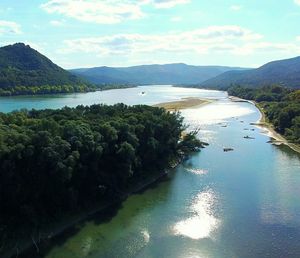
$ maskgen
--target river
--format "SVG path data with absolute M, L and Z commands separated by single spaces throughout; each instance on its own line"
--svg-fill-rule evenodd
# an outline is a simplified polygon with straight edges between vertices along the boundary
M 76 94 L 46 97 L 17 97 L 0 99 L 0 110 L 4 112 L 22 108 L 58 108 L 66 105 L 70 106 L 85 105 L 103 102 L 109 104 L 120 102 L 128 104 L 154 104 L 178 99 L 182 97 L 206 97 L 217 101 L 202 107 L 183 110 L 182 114 L 190 128 L 200 128 L 199 137 L 210 144 L 207 148 L 195 154 L 171 172 L 168 179 L 143 193 L 129 197 L 111 220 L 102 223 L 95 219 L 78 225 L 76 232 L 63 241 L 55 244 L 48 251 L 46 258 L 131 258 L 221 258 L 300 257 L 300 156 L 285 146 L 278 147 L 270 144 L 264 129 L 249 124 L 260 119 L 260 114 L 256 107 L 248 103 L 230 102 L 225 92 L 178 88 L 167 86 L 148 86 L 129 89 L 82 94 Z M 234 148 L 232 152 L 223 152 L 224 147 Z M 254 139 L 245 139 L 244 136 L 249 136 Z

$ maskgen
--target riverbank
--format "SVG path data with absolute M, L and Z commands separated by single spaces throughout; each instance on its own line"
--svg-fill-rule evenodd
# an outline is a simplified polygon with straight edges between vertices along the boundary
M 105 91 L 109 90 L 124 89 L 135 88 L 139 86 L 136 85 L 105 85 L 107 86 L 103 86 L 96 89 L 96 91 Z
M 260 112 L 261 116 L 258 122 L 253 123 L 253 125 L 256 125 L 266 129 L 267 131 L 266 135 L 267 134 L 271 139 L 272 137 L 271 143 L 275 145 L 281 145 L 283 144 L 289 147 L 295 151 L 299 153 L 300 153 L 300 146 L 296 144 L 290 142 L 282 135 L 275 130 L 273 125 L 269 122 L 268 122 L 264 111 L 262 107 L 258 103 L 254 101 L 248 100 L 233 96 L 229 96 L 229 99 L 234 102 L 247 102 L 252 104 L 255 105 Z
M 272 144 L 277 145 L 281 145 L 283 144 L 288 146 L 295 151 L 299 153 L 300 153 L 300 146 L 296 144 L 290 142 L 282 135 L 276 131 L 275 130 L 273 125 L 269 122 L 268 122 L 265 114 L 263 109 L 258 103 L 254 102 L 253 101 L 254 104 L 259 110 L 261 114 L 261 116 L 260 120 L 256 124 L 267 129 L 268 133 L 266 134 L 273 139 L 272 142 Z
M 100 87 L 95 86 L 87 88 L 83 90 L 66 90 L 62 89 L 60 90 L 56 90 L 56 92 L 53 88 L 52 91 L 48 92 L 45 90 L 41 91 L 43 90 L 38 91 L 38 90 L 30 92 L 27 88 L 27 91 L 26 89 L 22 92 L 11 92 L 1 93 L 0 91 L 0 97 L 20 97 L 41 96 L 47 96 L 60 95 L 64 95 L 82 93 L 88 93 L 100 91 L 106 91 L 111 90 L 124 89 L 135 88 L 139 86 L 133 85 L 105 85 Z
M 215 100 L 204 99 L 200 98 L 189 97 L 185 98 L 182 98 L 181 100 L 169 102 L 160 103 L 153 106 L 166 109 L 168 111 L 176 111 L 184 109 L 193 108 L 197 108 L 211 103 Z
M 44 254 L 45 249 L 46 249 L 59 238 L 65 237 L 65 235 L 69 235 L 73 231 L 72 229 L 76 230 L 78 225 L 80 225 L 85 222 L 94 219 L 97 215 L 106 217 L 109 216 L 104 214 L 110 214 L 112 210 L 117 211 L 122 203 L 129 197 L 132 195 L 142 193 L 151 187 L 165 180 L 169 174 L 171 170 L 175 169 L 185 157 L 183 156 L 173 161 L 167 169 L 144 179 L 134 184 L 134 186 L 130 187 L 128 191 L 120 194 L 119 198 L 109 203 L 103 203 L 97 206 L 73 216 L 68 216 L 63 219 L 64 220 L 52 225 L 46 229 L 45 228 L 37 232 L 31 233 L 29 239 L 25 241 L 25 240 L 15 243 L 14 248 L 1 255 L 1 258 L 5 258 L 18 257 L 22 258 L 33 257 L 38 254 L 39 255 Z

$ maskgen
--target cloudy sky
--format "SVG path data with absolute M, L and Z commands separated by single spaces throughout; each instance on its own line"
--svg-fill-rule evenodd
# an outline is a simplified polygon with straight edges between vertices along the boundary
M 0 46 L 19 42 L 24 42 L 47 56 L 62 67 L 67 68 L 101 66 L 127 66 L 143 64 L 182 62 L 195 65 L 222 65 L 252 67 L 256 67 L 273 60 L 288 58 L 300 55 L 300 0 L 166 0 L 0 0 Z

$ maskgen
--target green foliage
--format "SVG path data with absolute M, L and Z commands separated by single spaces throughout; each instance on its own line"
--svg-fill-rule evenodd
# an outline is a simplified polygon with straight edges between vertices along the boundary
M 204 147 L 204 143 L 199 140 L 196 135 L 197 135 L 198 131 L 197 130 L 186 134 L 182 137 L 182 141 L 179 144 L 179 148 L 182 152 L 187 153 L 196 152 L 194 151 L 199 151 L 201 150 L 199 149 Z
M 79 92 L 85 92 L 94 91 L 97 89 L 95 86 L 83 84 L 77 85 L 63 85 L 59 86 L 51 85 L 53 86 L 48 85 L 38 86 L 26 86 L 6 87 L 0 88 L 0 96 L 7 96 L 26 95 L 34 95 L 41 94 L 39 95 L 48 94 L 70 93 Z
M 257 89 L 247 88 L 239 86 L 229 88 L 228 91 L 229 95 L 237 96 L 241 98 L 252 100 L 260 103 L 263 108 L 267 118 L 274 125 L 276 130 L 287 137 L 291 141 L 300 144 L 300 135 L 299 131 L 300 125 L 300 90 L 294 90 L 275 85 Z
M 100 83 L 102 84 L 97 84 L 97 88 L 101 90 L 105 90 L 118 89 L 124 89 L 136 87 L 136 85 L 132 84 L 126 84 L 110 83 Z
M 33 49 L 21 43 L 16 44 L 0 48 L 0 96 L 20 95 L 31 94 L 29 95 L 38 94 L 52 94 L 59 93 L 82 92 L 93 90 L 95 87 L 87 83 L 56 65 L 50 60 Z
M 264 101 L 268 102 L 281 101 L 286 99 L 290 96 L 289 94 L 293 95 L 296 91 L 291 90 L 293 89 L 286 88 L 276 85 L 272 85 L 270 86 L 265 86 L 261 88 L 254 89 L 241 86 L 237 86 L 231 87 L 227 90 L 229 95 L 236 96 L 242 98 L 259 102 L 263 102 Z
M 146 106 L 138 106 L 130 107 L 123 104 L 113 106 L 93 105 L 89 107 L 79 106 L 75 108 L 65 108 L 58 110 L 25 110 L 6 114 L 0 113 L 0 228 L 12 225 L 15 229 L 27 225 L 32 228 L 41 224 L 58 219 L 64 214 L 70 214 L 102 202 L 111 202 L 119 198 L 137 182 L 158 172 L 165 169 L 179 155 L 180 151 L 190 151 L 196 149 L 199 143 L 194 134 L 188 134 L 181 143 L 180 139 L 183 129 L 183 120 L 179 113 L 169 113 L 163 109 Z

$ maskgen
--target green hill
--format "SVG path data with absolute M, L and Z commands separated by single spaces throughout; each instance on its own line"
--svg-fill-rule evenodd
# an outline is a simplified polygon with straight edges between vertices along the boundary
M 226 72 L 220 75 L 206 81 L 201 84 L 202 87 L 221 88 L 225 89 L 231 86 L 235 85 L 239 85 L 246 86 L 252 88 L 256 88 L 268 85 L 275 84 L 292 88 L 300 88 L 300 57 L 296 57 L 290 59 L 275 61 L 266 64 L 256 69 L 241 71 L 232 71 Z
M 6 46 L 0 48 L 0 95 L 9 95 L 45 93 L 54 93 L 78 91 L 86 91 L 88 88 L 81 79 L 58 66 L 52 62 L 52 61 L 29 46 L 22 43 L 17 43 L 17 44 Z

